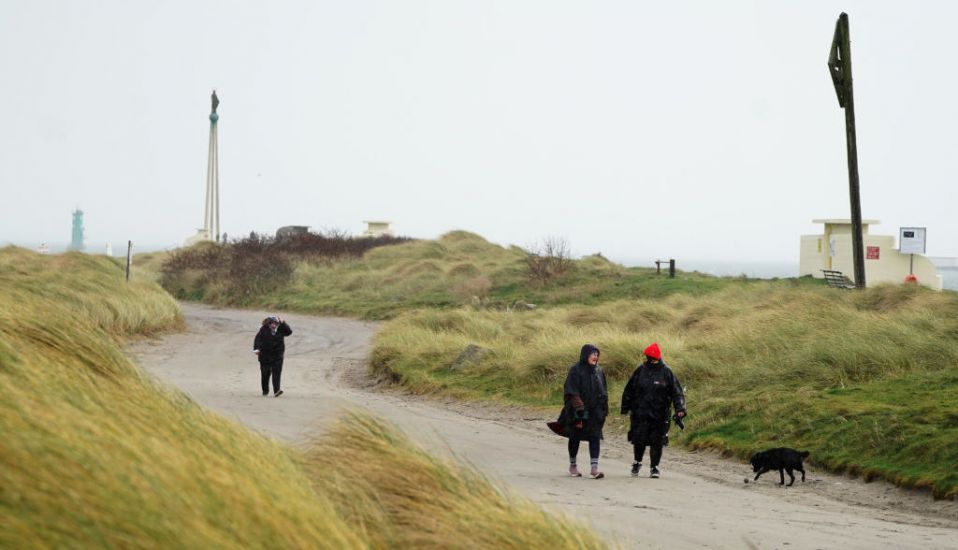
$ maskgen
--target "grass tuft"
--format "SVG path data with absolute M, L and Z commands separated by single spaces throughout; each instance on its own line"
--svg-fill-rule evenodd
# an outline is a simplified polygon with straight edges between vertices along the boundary
M 308 469 L 318 491 L 330 494 L 338 512 L 352 525 L 369 537 L 371 545 L 378 548 L 588 548 L 603 548 L 604 544 L 580 524 L 563 517 L 547 514 L 542 509 L 507 489 L 491 482 L 474 469 L 466 468 L 437 457 L 412 443 L 394 427 L 360 412 L 346 415 L 330 433 L 319 441 L 309 454 Z

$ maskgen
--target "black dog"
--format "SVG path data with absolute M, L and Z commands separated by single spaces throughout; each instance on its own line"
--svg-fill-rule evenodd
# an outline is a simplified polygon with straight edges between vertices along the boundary
M 805 482 L 805 473 L 802 462 L 802 459 L 810 455 L 807 451 L 802 452 L 789 448 L 773 448 L 753 455 L 750 460 L 753 470 L 756 474 L 754 480 L 757 480 L 761 474 L 773 470 L 778 470 L 781 478 L 780 485 L 784 485 L 784 472 L 787 471 L 790 478 L 789 487 L 795 482 L 794 470 L 802 472 L 802 482 Z

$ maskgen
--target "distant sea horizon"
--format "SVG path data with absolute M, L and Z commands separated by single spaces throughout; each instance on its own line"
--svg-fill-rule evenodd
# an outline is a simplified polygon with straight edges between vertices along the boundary
M 49 252 L 54 254 L 61 253 L 68 251 L 69 246 L 69 242 L 18 242 L 4 241 L 0 243 L 0 248 L 8 246 L 15 246 L 37 252 L 41 245 L 45 244 Z M 141 245 L 133 243 L 134 253 L 154 252 L 164 250 L 171 250 L 182 245 L 172 244 L 168 245 L 146 244 Z M 83 252 L 93 254 L 105 254 L 106 250 L 106 241 L 99 243 L 86 243 Z M 120 242 L 111 242 L 113 254 L 115 256 L 126 256 L 126 251 L 127 241 Z
M 716 276 L 725 276 L 738 277 L 743 275 L 749 278 L 765 279 L 798 277 L 799 263 L 786 261 L 743 261 L 721 260 L 676 260 L 676 270 L 690 272 L 698 272 Z M 629 267 L 655 267 L 654 262 L 629 259 L 622 259 L 617 262 Z M 663 270 L 667 270 L 669 263 L 662 263 Z
M 697 260 L 683 261 L 677 260 L 676 268 L 681 271 L 691 272 L 695 271 L 721 277 L 727 276 L 736 277 L 744 275 L 749 278 L 765 279 L 798 277 L 799 269 L 799 262 L 775 261 L 719 261 Z M 937 258 L 931 258 L 943 280 L 943 287 L 949 290 L 958 291 L 958 266 L 953 258 Z M 654 262 L 624 259 L 617 262 L 630 267 L 654 267 Z M 665 263 L 662 268 L 667 270 L 669 264 Z

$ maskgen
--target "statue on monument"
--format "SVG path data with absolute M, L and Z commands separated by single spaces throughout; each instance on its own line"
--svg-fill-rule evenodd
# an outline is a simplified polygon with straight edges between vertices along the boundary
M 216 113 L 216 110 L 218 106 L 219 102 L 218 98 L 214 89 L 211 96 L 212 109 L 212 113 Z

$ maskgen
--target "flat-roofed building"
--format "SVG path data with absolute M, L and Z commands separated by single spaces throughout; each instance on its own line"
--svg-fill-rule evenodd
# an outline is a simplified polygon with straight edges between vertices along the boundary
M 364 221 L 367 225 L 367 229 L 363 232 L 362 236 L 367 237 L 394 236 L 391 226 L 392 222 L 390 221 Z
M 869 233 L 869 225 L 879 225 L 879 220 L 862 220 L 863 230 L 863 245 L 865 249 L 865 277 L 867 286 L 888 283 L 903 283 L 910 273 L 914 274 L 920 284 L 941 291 L 943 282 L 933 263 L 923 254 L 902 254 L 895 245 L 895 237 L 890 235 L 873 235 Z M 799 274 L 823 278 L 822 269 L 840 271 L 850 279 L 854 279 L 854 264 L 851 219 L 817 219 L 812 222 L 825 225 L 822 234 L 801 236 Z

